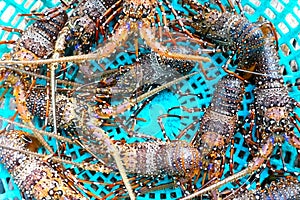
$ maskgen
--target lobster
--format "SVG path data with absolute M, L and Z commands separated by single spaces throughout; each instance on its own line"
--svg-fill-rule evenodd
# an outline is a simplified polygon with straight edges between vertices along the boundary
M 74 179 L 69 172 L 67 172 L 59 163 L 51 163 L 51 161 L 47 161 L 35 156 L 6 149 L 1 147 L 1 154 L 0 152 L 1 161 L 10 172 L 16 183 L 21 189 L 25 198 L 48 199 L 69 199 L 71 200 L 88 199 L 79 192 L 78 188 L 85 191 L 85 190 L 80 184 L 76 185 Z M 36 152 L 41 145 L 37 139 L 28 133 L 23 131 L 12 130 L 10 131 L 2 131 L 0 138 L 0 143 L 5 145 L 9 144 L 10 147 L 18 148 L 24 150 L 28 150 L 34 152 Z
M 10 59 L 23 61 L 28 60 L 34 60 L 41 59 L 50 58 L 54 51 L 54 45 L 57 37 L 60 31 L 64 26 L 68 19 L 66 8 L 59 7 L 57 8 L 50 9 L 44 13 L 40 13 L 41 17 L 32 24 L 24 31 L 19 31 L 22 33 L 20 38 L 16 41 L 9 41 L 9 43 L 14 43 L 15 45 L 11 53 L 5 54 L 3 57 L 8 60 Z M 22 73 L 16 76 L 15 72 L 10 71 L 6 70 L 5 66 L 1 66 L 1 81 L 5 80 L 8 88 L 14 85 L 20 81 L 27 84 L 28 80 L 27 76 L 22 77 Z M 38 65 L 30 65 L 30 67 L 26 67 L 21 65 L 20 64 L 19 69 L 24 69 L 31 72 L 35 72 L 39 70 Z M 12 31 L 15 29 L 7 27 L 2 27 L 3 30 Z M 29 87 L 26 84 L 26 91 Z
M 60 37 L 64 37 L 62 39 L 66 45 L 63 49 L 68 49 L 69 52 L 71 47 L 73 54 L 86 54 L 92 51 L 92 44 L 98 43 L 99 37 L 99 29 L 103 28 L 100 26 L 104 21 L 104 13 L 108 12 L 112 12 L 112 7 L 117 1 L 104 1 L 102 2 L 94 0 L 82 0 L 79 4 L 73 11 L 68 21 L 63 29 L 60 34 L 58 40 L 60 40 Z M 63 53 L 67 54 L 66 50 L 63 50 Z M 102 29 L 102 34 L 105 35 L 105 34 Z
M 131 181 L 133 189 L 136 189 L 137 194 L 145 193 L 157 188 L 173 187 L 178 184 L 182 190 L 184 195 L 189 194 L 193 189 L 190 184 L 193 179 L 197 182 L 201 173 L 208 171 L 209 173 L 208 179 L 212 179 L 221 175 L 223 166 L 225 161 L 224 157 L 226 148 L 225 141 L 228 145 L 233 137 L 235 124 L 237 119 L 236 115 L 243 92 L 244 82 L 233 76 L 227 75 L 218 84 L 213 98 L 213 102 L 202 120 L 204 120 L 201 130 L 196 134 L 202 134 L 203 137 L 194 137 L 190 143 L 185 141 L 175 140 L 171 140 L 165 135 L 166 141 L 164 142 L 156 138 L 150 138 L 151 141 L 141 142 L 136 142 L 128 144 L 121 141 L 115 141 L 115 144 L 120 153 L 126 172 L 130 174 L 136 174 Z M 106 154 L 100 148 L 95 148 L 93 141 L 86 144 L 99 158 Z M 174 183 L 158 184 L 156 178 L 165 176 L 170 175 L 174 178 Z M 125 197 L 122 187 L 104 197 L 112 195 Z M 116 168 L 114 164 L 109 157 L 104 158 L 102 157 L 103 161 L 111 168 Z M 120 125 L 125 131 L 134 135 L 143 135 L 131 131 L 119 121 Z M 96 140 L 96 135 L 91 134 L 82 136 L 90 141 Z M 225 111 L 221 113 L 221 108 L 227 107 L 228 104 L 232 105 Z M 209 138 L 209 134 L 215 132 L 215 139 Z M 184 130 L 179 134 L 178 139 L 184 134 L 186 130 Z M 230 135 L 225 135 L 228 133 L 224 130 L 231 130 Z M 206 180 L 205 174 L 202 179 L 204 184 Z M 170 117 L 169 113 L 160 117 Z M 116 183 L 110 185 L 111 188 L 118 184 Z M 164 128 L 162 124 L 162 132 L 165 134 Z M 196 124 L 192 123 L 188 128 Z M 215 123 L 219 125 L 214 127 Z M 203 140 L 200 144 L 199 140 Z M 216 162 L 212 161 L 216 158 Z M 225 129 L 223 127 L 230 127 Z M 150 177 L 147 179 L 144 177 Z M 122 182 L 117 183 L 122 184 Z
M 118 1 L 110 7 L 116 9 L 116 12 L 111 13 L 113 9 L 109 9 L 102 15 L 108 19 L 100 25 L 104 28 L 119 14 L 121 14 L 118 21 L 114 27 L 114 30 L 111 37 L 106 40 L 103 44 L 96 48 L 95 52 L 90 54 L 75 56 L 70 56 L 58 58 L 56 56 L 52 59 L 32 61 L 23 62 L 21 61 L 1 61 L 0 64 L 45 64 L 61 62 L 68 62 L 70 61 L 75 62 L 80 61 L 106 58 L 113 55 L 118 51 L 128 51 L 123 43 L 131 40 L 130 36 L 134 36 L 134 41 L 131 41 L 135 46 L 135 50 L 136 57 L 138 57 L 139 51 L 137 44 L 139 43 L 138 39 L 141 38 L 151 50 L 157 53 L 161 56 L 177 59 L 198 61 L 198 62 L 210 60 L 206 57 L 200 56 L 197 54 L 212 53 L 216 51 L 215 49 L 204 49 L 199 47 L 195 50 L 191 51 L 180 45 L 180 41 L 189 41 L 193 47 L 201 43 L 204 47 L 210 45 L 198 39 L 190 38 L 185 35 L 180 33 L 170 32 L 167 27 L 167 21 L 165 15 L 163 14 L 162 20 L 165 26 L 163 31 L 161 24 L 161 20 L 159 15 L 157 15 L 155 9 L 158 8 L 164 13 L 165 12 L 163 5 L 155 0 L 139 1 L 133 3 L 129 1 L 125 0 L 123 1 Z M 181 19 L 176 12 L 167 1 L 164 1 L 176 18 L 179 24 L 183 25 Z M 189 31 L 183 28 L 185 33 L 192 36 Z M 159 27 L 158 29 L 154 26 L 152 26 L 153 23 L 157 23 Z M 157 41 L 158 38 L 163 41 Z M 164 44 L 166 41 L 168 45 Z M 61 46 L 65 49 L 64 45 Z
M 196 73 L 183 76 L 174 69 L 168 63 L 173 62 L 168 59 L 164 59 L 152 53 L 141 56 L 140 62 L 130 65 L 124 66 L 112 73 L 102 76 L 101 79 L 91 83 L 87 83 L 85 88 L 84 84 L 80 89 L 81 90 L 93 91 L 91 92 L 87 92 L 82 95 L 85 99 L 93 98 L 97 103 L 95 110 L 99 117 L 103 119 L 110 119 L 128 110 L 144 99 L 149 98 L 147 104 L 153 96 L 155 89 L 161 86 L 166 88 L 173 84 L 191 76 Z M 182 68 L 185 64 L 189 65 L 189 62 L 181 61 L 176 60 L 178 68 Z M 151 92 L 151 97 L 146 94 Z M 127 101 L 132 103 L 124 103 Z M 95 90 L 91 88 L 97 88 Z
M 259 143 L 254 142 L 250 137 L 246 137 L 246 141 L 250 144 L 258 147 L 259 153 L 252 163 L 254 168 L 258 169 L 271 154 L 275 144 L 280 144 L 286 141 L 299 150 L 299 138 L 294 133 L 294 127 L 300 130 L 296 122 L 300 117 L 292 111 L 294 107 L 299 107 L 299 103 L 295 100 L 288 96 L 288 88 L 284 85 L 282 69 L 279 65 L 277 36 L 275 30 L 270 22 L 261 22 L 251 23 L 242 16 L 227 12 L 221 13 L 216 11 L 208 13 L 202 17 L 197 17 L 195 24 L 199 33 L 203 33 L 215 43 L 228 46 L 237 54 L 237 70 L 242 71 L 242 79 L 246 79 L 255 85 L 254 94 L 255 98 L 254 107 L 251 117 L 253 119 L 250 132 L 253 128 L 255 118 L 256 129 L 256 133 Z M 211 22 L 209 27 L 205 26 L 208 22 Z M 225 35 L 227 32 L 232 34 Z M 294 116 L 290 117 L 291 112 Z M 226 25 L 231 23 L 231 26 Z
M 12 138 L 17 142 L 24 141 L 30 144 L 29 145 L 25 144 L 24 146 L 15 144 L 11 145 L 7 141 L 0 144 L 0 148 L 4 150 L 2 152 L 9 151 L 21 156 L 23 159 L 22 155 L 27 155 L 39 161 L 46 162 L 54 162 L 53 166 L 57 168 L 54 169 L 66 176 L 63 180 L 67 180 L 67 183 L 70 184 L 70 187 L 76 187 L 84 191 L 88 195 L 97 199 L 100 199 L 92 193 L 85 189 L 82 185 L 77 184 L 81 182 L 86 183 L 95 183 L 84 180 L 79 180 L 75 178 L 72 174 L 60 166 L 59 167 L 59 163 L 64 163 L 73 165 L 82 169 L 105 173 L 107 174 L 112 172 L 114 169 L 107 167 L 101 163 L 88 163 L 90 159 L 86 159 L 81 163 L 75 162 L 71 160 L 58 157 L 56 157 L 56 154 L 48 155 L 37 153 L 37 149 L 43 146 L 36 137 L 27 132 L 21 131 L 12 131 L 12 133 L 19 133 L 14 136 L 20 138 L 20 140 L 16 140 L 16 138 Z M 106 155 L 110 155 L 116 158 L 115 163 L 116 169 L 121 175 L 130 196 L 133 200 L 135 195 L 131 192 L 131 188 L 128 182 L 121 160 L 118 156 L 118 150 L 115 148 L 113 143 L 105 132 L 101 129 L 95 126 L 89 121 L 86 126 L 82 126 L 81 129 L 86 131 L 97 132 L 97 141 L 102 143 L 102 145 L 107 147 L 103 148 Z M 4 118 L 0 116 L 0 120 L 6 121 L 11 124 L 16 125 L 20 127 L 30 129 L 42 135 L 46 135 L 71 144 L 79 144 L 75 140 L 71 140 L 65 137 L 59 136 L 55 134 L 39 130 Z M 5 162 L 12 160 L 5 157 L 6 153 L 3 156 L 4 164 L 10 165 Z M 50 177 L 45 177 L 45 182 L 54 182 Z M 22 165 L 20 168 L 16 168 L 16 173 L 18 174 L 21 173 L 17 170 L 22 170 L 25 166 Z M 32 195 L 37 195 L 34 187 Z M 83 152 L 87 152 L 85 146 L 83 146 Z M 107 185 L 103 181 L 96 184 L 102 184 Z M 45 188 L 45 192 L 48 189 L 53 189 L 51 187 Z M 64 194 L 63 192 L 59 191 L 60 196 Z M 33 162 L 33 160 L 29 158 L 29 163 Z M 75 197 L 75 195 L 71 195 L 71 197 Z M 22 188 L 23 185 L 18 185 Z M 77 183 L 75 186 L 71 185 Z M 43 193 L 42 193 L 41 195 L 47 195 Z M 65 192 L 68 192 L 67 188 Z M 51 193 L 48 195 L 52 195 L 52 191 Z
M 251 133 L 256 125 L 256 131 L 257 141 L 255 142 L 253 137 L 248 135 L 244 129 L 246 143 L 254 149 L 258 150 L 253 159 L 249 164 L 252 172 L 264 167 L 264 163 L 270 158 L 276 144 L 280 145 L 286 141 L 297 149 L 299 149 L 300 139 L 294 134 L 294 128 L 300 130 L 296 121 L 300 119 L 297 114 L 292 110 L 296 107 L 299 107 L 299 103 L 288 95 L 288 91 L 286 85 L 284 85 L 282 69 L 279 65 L 279 59 L 277 53 L 278 47 L 277 36 L 273 25 L 269 22 L 259 22 L 251 23 L 244 16 L 224 11 L 226 10 L 219 1 L 216 1 L 220 7 L 222 11 L 212 10 L 205 6 L 200 5 L 194 2 L 188 4 L 195 10 L 199 9 L 197 14 L 194 15 L 190 25 L 194 27 L 198 35 L 202 38 L 206 38 L 211 42 L 233 51 L 236 55 L 237 63 L 237 70 L 242 72 L 238 74 L 228 71 L 225 65 L 224 70 L 244 80 L 245 79 L 255 85 L 254 93 L 255 97 L 254 108 L 251 112 L 251 120 L 249 132 Z
M 299 194 L 300 190 L 299 182 L 296 178 L 292 177 L 285 177 L 278 180 L 276 180 L 272 181 L 268 186 L 262 189 L 258 189 L 247 191 L 246 191 L 242 194 L 234 196 L 232 199 L 237 200 L 241 199 L 245 200 L 256 199 L 271 199 L 275 200 L 286 199 L 295 199 L 299 198 Z
M 94 45 L 99 42 L 99 29 L 103 30 L 100 25 L 105 18 L 103 15 L 106 11 L 111 10 L 111 6 L 117 1 L 104 1 L 102 2 L 94 0 L 82 0 L 76 7 L 73 11 L 67 22 L 60 32 L 56 41 L 55 46 L 54 54 L 52 58 L 59 58 L 63 56 L 77 55 L 86 54 L 91 52 Z M 80 70 L 88 75 L 89 64 L 87 60 L 86 62 L 80 64 Z M 58 68 L 57 64 L 54 64 L 53 68 Z M 101 33 L 104 35 L 106 33 Z
M 230 75 L 226 75 L 216 84 L 212 100 L 209 107 L 205 111 L 203 117 L 195 120 L 192 123 L 188 125 L 178 134 L 177 139 L 179 139 L 195 126 L 201 122 L 200 127 L 192 137 L 190 143 L 193 147 L 198 149 L 201 162 L 199 165 L 200 173 L 197 173 L 196 183 L 202 173 L 202 188 L 203 188 L 221 178 L 223 174 L 225 161 L 225 156 L 227 147 L 230 146 L 230 173 L 233 174 L 233 164 L 234 142 L 234 136 L 238 122 L 237 113 L 240 108 L 240 106 L 244 92 L 245 83 L 238 78 Z M 203 110 L 200 108 L 188 108 L 184 106 L 170 108 L 169 111 L 179 108 L 189 113 Z M 180 119 L 183 117 L 170 114 L 166 114 L 159 117 L 158 121 L 163 130 L 163 133 L 166 134 L 163 127 L 162 119 L 166 117 L 177 117 Z
M 50 58 L 54 52 L 56 39 L 64 26 L 68 19 L 66 10 L 72 6 L 76 1 L 75 0 L 68 5 L 64 4 L 63 6 L 51 9 L 50 9 L 44 13 L 35 13 L 35 15 L 40 16 L 37 20 L 24 31 L 18 31 L 22 33 L 20 38 L 15 42 L 15 46 L 11 53 L 3 55 L 5 59 L 19 60 L 22 61 Z M 1 66 L 1 77 L 0 79 L 5 81 L 3 86 L 7 88 L 6 89 L 2 96 L 3 97 L 11 86 L 14 88 L 13 94 L 16 98 L 17 103 L 19 106 L 17 110 L 24 122 L 29 123 L 29 125 L 33 127 L 31 122 L 32 116 L 27 114 L 24 108 L 25 104 L 24 100 L 35 83 L 28 74 L 18 73 L 18 70 L 10 71 L 12 70 L 7 70 L 6 66 Z M 23 70 L 36 73 L 41 70 L 39 65 L 19 65 L 20 70 L 23 71 Z M 36 135 L 46 148 L 53 153 L 53 151 L 40 135 Z M 14 29 L 3 27 L 4 30 L 13 31 Z M 15 118 L 16 114 L 12 117 Z M 9 43 L 13 43 L 11 40 Z M 48 95 L 49 93 L 49 87 L 48 89 Z

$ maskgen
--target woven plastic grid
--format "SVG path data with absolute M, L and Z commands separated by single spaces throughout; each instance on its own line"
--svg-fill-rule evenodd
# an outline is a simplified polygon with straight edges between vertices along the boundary
M 279 35 L 280 57 L 280 62 L 285 68 L 285 81 L 288 83 L 298 83 L 299 72 L 298 68 L 299 64 L 299 30 L 300 2 L 288 0 L 283 1 L 279 0 L 267 1 L 262 1 L 254 0 L 246 1 L 242 0 L 242 4 L 247 13 L 246 15 L 250 21 L 257 21 L 261 15 L 273 23 Z M 181 92 L 188 92 L 201 93 L 203 98 L 194 102 L 199 107 L 207 107 L 213 90 L 213 86 L 225 73 L 218 70 L 226 61 L 226 55 L 217 54 L 212 57 L 212 63 L 206 64 L 205 68 L 210 69 L 207 76 L 218 77 L 212 81 L 205 80 L 202 75 L 195 76 L 189 80 L 189 84 L 182 85 Z M 191 107 L 195 106 L 192 102 L 191 98 L 178 100 L 178 97 L 170 91 L 166 91 L 154 99 L 139 115 L 147 118 L 147 123 L 139 124 L 140 131 L 152 135 L 162 138 L 159 134 L 159 128 L 156 121 L 158 114 L 156 113 L 164 112 L 168 109 L 162 105 L 175 106 L 173 105 L 183 104 Z M 17 13 L 27 13 L 41 6 L 39 10 L 48 7 L 52 7 L 58 2 L 40 1 L 0 1 L 1 18 L 1 25 L 22 28 L 26 27 L 26 22 L 24 18 L 17 17 Z M 247 159 L 249 155 L 248 149 L 244 146 L 244 142 L 240 133 L 237 133 L 235 143 L 236 150 L 234 155 L 235 169 L 237 171 L 241 170 L 247 163 Z M 0 196 L 1 199 L 9 199 L 20 198 L 20 193 L 15 185 L 11 186 L 8 180 L 9 176 L 2 167 L 0 175 L 5 191 Z M 168 199 L 182 196 L 181 192 L 179 188 L 173 188 L 149 193 L 140 197 L 142 199 Z M 291 157 L 285 160 L 289 170 L 296 171 L 300 170 L 294 166 L 298 162 L 296 156 L 298 152 L 288 144 L 284 143 L 282 147 L 283 151 L 283 157 Z M 88 176 L 90 181 L 104 180 L 111 183 L 115 178 L 120 180 L 120 177 L 115 177 L 114 174 L 105 175 L 98 173 L 95 174 L 87 171 L 78 171 L 79 178 Z M 239 115 L 244 116 L 248 115 L 249 105 L 253 100 L 252 86 L 248 86 Z M 115 61 L 105 61 L 107 66 L 111 68 L 115 68 L 123 64 L 132 63 L 133 58 L 126 54 L 119 55 Z M 174 133 L 190 122 L 180 122 L 175 119 L 168 119 L 163 123 L 166 124 L 168 133 Z M 124 139 L 130 142 L 130 140 L 124 132 L 120 128 L 114 129 L 106 128 L 115 139 Z M 12 115 L 6 111 L 8 107 L 13 111 L 8 97 L 1 107 L 1 115 L 7 117 Z M 69 146 L 67 150 L 71 154 L 75 154 L 79 161 L 83 158 L 76 146 Z M 3 40 L 17 38 L 16 34 L 0 31 L 0 38 Z M 107 193 L 106 189 L 101 186 L 94 187 L 87 186 L 87 188 L 97 194 Z M 299 89 L 295 86 L 291 88 L 290 95 L 294 98 L 299 101 Z M 282 169 L 282 163 L 280 158 L 275 157 L 271 159 L 271 163 L 276 165 Z M 12 46 L 1 45 L 0 50 L 1 54 L 5 52 L 9 52 Z M 195 117 L 200 117 L 203 113 L 200 112 L 188 117 L 190 121 Z M 176 1 L 171 4 L 178 10 L 183 10 Z M 100 66 L 95 63 L 95 70 L 101 70 Z M 176 114 L 187 115 L 187 113 L 178 111 Z M 262 180 L 268 173 L 267 171 L 261 175 Z M 191 134 L 200 126 L 196 126 L 194 130 L 191 130 Z M 12 17 L 7 17 L 8 10 Z M 149 127 L 153 130 L 149 133 Z M 169 104 L 169 102 L 174 102 L 174 104 Z M 166 181 L 171 180 L 166 177 Z M 296 109 L 297 114 L 300 111 Z M 229 188 L 234 187 L 229 185 Z M 228 171 L 226 164 L 226 171 Z

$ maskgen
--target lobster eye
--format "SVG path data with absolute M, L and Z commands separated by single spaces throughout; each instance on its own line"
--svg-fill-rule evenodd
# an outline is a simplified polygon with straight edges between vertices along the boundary
M 54 196 L 54 192 L 53 189 L 50 189 L 48 192 L 49 197 L 50 196 Z
M 60 197 L 61 196 L 63 195 L 63 191 L 62 190 L 58 190 L 57 193 Z
M 142 18 L 146 18 L 148 15 L 148 13 L 143 13 L 142 16 Z
M 273 119 L 270 119 L 269 122 L 270 125 L 273 125 L 277 122 Z
M 28 143 L 32 143 L 32 140 L 28 137 L 24 135 L 21 136 L 21 137 L 24 141 Z
M 266 133 L 272 133 L 272 131 L 270 127 L 268 127 L 265 129 Z
M 287 121 L 284 117 L 284 119 L 281 119 L 280 122 L 279 122 L 282 127 L 286 126 L 287 125 Z
M 204 6 L 208 8 L 209 6 L 210 8 L 210 3 L 208 2 L 206 2 L 205 1 Z
M 193 22 L 197 22 L 198 19 L 197 16 L 193 16 L 192 19 Z
M 293 131 L 294 127 L 294 125 L 292 124 L 288 124 L 287 127 L 288 132 L 289 131 Z

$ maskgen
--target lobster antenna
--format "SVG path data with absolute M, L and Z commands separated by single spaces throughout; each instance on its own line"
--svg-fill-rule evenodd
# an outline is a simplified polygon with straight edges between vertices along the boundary
M 134 200 L 135 199 L 135 195 L 134 194 L 128 178 L 126 174 L 126 171 L 123 165 L 120 155 L 119 151 L 115 146 L 112 141 L 109 137 L 107 133 L 102 129 L 93 125 L 92 123 L 87 123 L 87 126 L 92 130 L 95 135 L 97 139 L 100 139 L 105 142 L 111 154 L 114 158 L 116 162 L 119 172 L 123 180 L 125 186 L 130 197 L 130 199 Z
M 228 177 L 217 183 L 207 187 L 190 195 L 183 198 L 180 200 L 188 200 L 206 193 L 213 190 L 217 189 L 222 186 L 230 182 L 232 182 L 248 174 L 252 174 L 254 170 L 250 166 L 245 169 L 229 177 Z

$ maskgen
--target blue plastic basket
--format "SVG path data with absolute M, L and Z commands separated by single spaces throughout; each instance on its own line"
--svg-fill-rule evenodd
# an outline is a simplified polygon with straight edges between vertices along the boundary
M 279 49 L 280 64 L 284 66 L 285 70 L 284 80 L 288 83 L 294 84 L 299 82 L 300 72 L 298 68 L 300 64 L 299 53 L 300 28 L 299 24 L 300 18 L 300 2 L 289 0 L 242 0 L 242 4 L 246 12 L 246 15 L 249 20 L 255 22 L 261 16 L 272 22 L 276 28 L 279 38 L 280 51 Z M 184 105 L 188 107 L 208 107 L 214 89 L 213 86 L 225 73 L 220 69 L 225 63 L 227 58 L 222 54 L 216 54 L 212 56 L 212 62 L 204 64 L 209 76 L 216 78 L 211 81 L 207 81 L 202 74 L 191 78 L 180 85 L 180 91 L 201 94 L 202 98 L 196 100 L 190 97 L 180 98 L 171 90 L 165 91 L 153 99 L 153 101 L 143 109 L 139 116 L 145 118 L 146 122 L 137 124 L 139 131 L 159 138 L 163 138 L 156 119 L 160 114 L 165 113 L 170 108 L 177 105 Z M 5 1 L 0 1 L 0 25 L 15 27 L 22 29 L 26 27 L 27 22 L 24 17 L 18 17 L 17 14 L 22 13 L 28 13 L 33 10 L 41 11 L 46 8 L 51 8 L 58 4 L 58 1 L 48 1 L 44 0 L 32 1 L 11 0 Z M 21 199 L 21 195 L 19 190 L 15 184 L 11 181 L 9 174 L 1 164 L 0 173 L 0 199 Z M 193 117 L 201 117 L 204 112 L 189 114 L 179 110 L 173 113 L 188 116 L 186 120 L 181 121 L 171 118 L 163 120 L 171 139 L 176 139 L 172 133 L 177 133 L 193 120 Z M 235 171 L 239 171 L 247 165 L 247 160 L 249 156 L 249 152 L 240 133 L 236 133 L 236 138 L 234 159 L 235 167 Z M 139 199 L 172 199 L 181 197 L 182 195 L 180 188 L 169 188 L 152 192 L 139 196 Z M 282 147 L 285 160 L 287 168 L 292 171 L 300 172 L 300 166 L 297 157 L 297 151 L 285 142 Z M 111 184 L 115 179 L 120 180 L 120 176 L 112 173 L 108 175 L 75 169 L 79 178 L 89 179 L 91 181 L 104 181 Z M 112 69 L 133 62 L 134 57 L 125 53 L 117 56 L 114 61 L 104 60 L 106 66 Z M 252 86 L 248 86 L 244 97 L 243 104 L 239 114 L 242 118 L 248 115 L 249 106 L 253 101 Z M 14 108 L 11 103 L 12 99 L 8 93 L 7 97 L 0 107 L 0 115 L 8 118 L 12 116 Z M 117 140 L 124 139 L 128 142 L 132 142 L 136 140 L 128 137 L 124 130 L 117 128 L 106 128 L 110 136 Z M 84 160 L 88 155 L 81 155 L 79 147 L 69 145 L 67 148 L 67 153 L 74 156 L 78 162 Z M 101 196 L 109 192 L 104 186 L 86 184 L 86 188 L 95 194 Z M 18 34 L 0 31 L 0 37 L 3 41 L 17 38 Z M 299 87 L 293 86 L 290 91 L 290 96 L 300 101 L 300 95 Z M 272 164 L 277 165 L 278 169 L 282 168 L 282 163 L 280 158 L 273 156 L 271 160 Z M 0 55 L 11 50 L 12 45 L 0 45 Z M 189 131 L 184 139 L 189 140 L 191 136 L 199 126 L 198 124 L 193 130 Z M 177 1 L 173 1 L 172 5 L 175 9 L 183 11 Z M 261 174 L 261 181 L 268 176 L 268 169 Z M 94 63 L 94 71 L 101 71 L 101 67 L 96 63 Z M 73 79 L 76 70 L 70 70 L 69 76 Z M 235 184 L 228 184 L 222 189 L 236 187 Z M 171 181 L 170 177 L 165 177 L 160 183 Z M 228 165 L 226 165 L 225 175 L 228 175 Z M 128 116 L 132 113 L 128 112 L 123 115 Z M 294 110 L 299 114 L 299 109 Z M 222 0 L 226 5 L 226 0 Z M 176 89 L 174 85 L 173 90 Z M 300 136 L 298 132 L 295 133 Z

